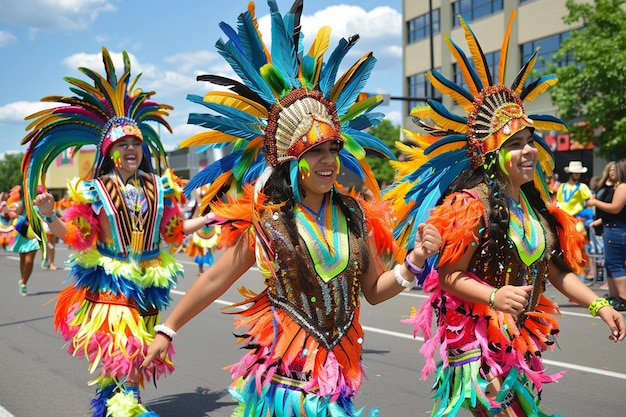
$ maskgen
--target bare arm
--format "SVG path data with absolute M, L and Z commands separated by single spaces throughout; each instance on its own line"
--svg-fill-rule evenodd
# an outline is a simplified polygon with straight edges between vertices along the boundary
M 492 302 L 492 292 L 496 291 L 493 295 L 493 308 L 499 311 L 511 314 L 518 314 L 522 312 L 528 304 L 529 294 L 532 288 L 531 286 L 519 286 L 507 285 L 497 289 L 474 279 L 467 274 L 470 262 L 478 245 L 468 247 L 466 252 L 458 261 L 453 264 L 444 264 L 439 266 L 439 283 L 443 290 L 467 302 L 488 305 Z M 479 230 L 482 226 L 482 222 L 475 228 L 475 235 L 479 236 Z
M 254 252 L 249 249 L 247 237 L 243 235 L 234 246 L 227 249 L 216 263 L 206 271 L 197 279 L 165 320 L 164 325 L 173 330 L 177 331 L 219 297 L 254 264 L 255 260 Z M 156 357 L 165 358 L 170 342 L 166 337 L 156 337 L 150 346 L 142 367 L 147 367 Z
M 608 213 L 614 214 L 618 214 L 622 210 L 626 204 L 626 183 L 620 183 L 616 188 L 613 197 L 612 201 L 609 203 L 598 200 L 594 197 L 586 201 L 588 206 L 594 206 Z
M 575 273 L 564 271 L 551 261 L 549 272 L 549 279 L 556 289 L 569 298 L 578 304 L 587 307 L 599 297 L 577 277 Z M 624 320 L 622 315 L 610 306 L 600 308 L 598 314 L 607 324 L 611 331 L 609 338 L 617 342 L 623 340 L 626 334 Z
M 374 305 L 393 297 L 406 288 L 397 283 L 394 270 L 387 270 L 380 259 L 377 254 L 377 249 L 374 244 L 373 239 L 369 239 L 368 244 L 370 260 L 370 264 L 369 268 L 361 277 L 361 287 L 363 294 L 368 302 Z M 438 231 L 433 225 L 425 224 L 419 225 L 414 248 L 409 254 L 410 260 L 413 264 L 419 267 L 423 267 L 427 258 L 438 252 L 441 242 L 441 236 Z M 414 275 L 401 263 L 397 271 L 405 281 L 411 281 L 415 279 Z
M 61 239 L 65 238 L 67 232 L 67 228 L 64 222 L 59 217 L 54 214 L 54 198 L 52 194 L 45 192 L 37 195 L 33 202 L 35 206 L 39 208 L 40 213 L 44 216 L 52 218 L 52 222 L 48 223 L 50 229 L 54 235 Z

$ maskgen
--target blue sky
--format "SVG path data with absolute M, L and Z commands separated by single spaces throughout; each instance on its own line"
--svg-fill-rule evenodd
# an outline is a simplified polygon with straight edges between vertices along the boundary
M 138 86 L 142 89 L 156 91 L 155 100 L 175 106 L 168 119 L 175 133 L 163 132 L 162 141 L 167 149 L 174 149 L 180 141 L 198 131 L 198 127 L 187 125 L 188 113 L 200 110 L 199 106 L 186 101 L 187 94 L 203 94 L 213 88 L 210 84 L 194 80 L 198 74 L 218 74 L 237 78 L 224 60 L 216 52 L 214 45 L 222 33 L 218 27 L 220 20 L 235 26 L 237 15 L 247 9 L 247 0 L 150 0 L 0 0 L 0 155 L 0 159 L 5 153 L 24 152 L 24 147 L 19 144 L 26 132 L 25 116 L 42 108 L 41 96 L 71 94 L 63 76 L 71 76 L 86 79 L 77 69 L 80 65 L 103 72 L 100 50 L 103 45 L 112 53 L 117 68 L 122 68 L 120 51 L 125 50 L 130 54 L 133 76 L 142 73 Z M 401 0 L 305 0 L 302 22 L 306 50 L 320 26 L 327 25 L 333 27 L 330 51 L 339 39 L 358 32 L 361 38 L 344 63 L 351 64 L 367 51 L 372 51 L 379 61 L 366 87 L 367 91 L 401 96 L 402 92 Z M 255 6 L 262 33 L 269 33 L 268 7 L 265 0 L 258 0 Z M 389 106 L 379 107 L 393 123 L 400 124 L 400 104 L 392 101 Z M 288 12 L 292 0 L 277 0 L 281 13 Z

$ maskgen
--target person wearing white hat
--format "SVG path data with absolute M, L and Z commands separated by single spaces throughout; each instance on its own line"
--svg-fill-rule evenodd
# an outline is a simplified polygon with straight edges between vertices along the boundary
M 558 189 L 556 197 L 559 207 L 569 214 L 575 216 L 585 208 L 586 202 L 592 195 L 588 186 L 580 181 L 581 174 L 586 173 L 589 169 L 584 166 L 581 161 L 570 161 L 568 165 L 564 169 L 565 173 L 569 174 L 568 181 L 561 184 Z M 580 232 L 584 231 L 584 226 L 580 222 Z

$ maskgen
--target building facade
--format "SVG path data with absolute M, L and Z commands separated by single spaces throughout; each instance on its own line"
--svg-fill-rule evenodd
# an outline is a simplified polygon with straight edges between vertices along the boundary
M 423 103 L 422 99 L 433 98 L 441 100 L 457 114 L 464 114 L 463 110 L 431 87 L 425 75 L 434 68 L 447 78 L 461 83 L 462 79 L 442 35 L 447 34 L 467 55 L 471 56 L 458 17 L 459 13 L 468 22 L 479 41 L 490 67 L 492 75 L 496 76 L 502 42 L 510 14 L 515 10 L 517 14 L 512 30 L 510 41 L 505 85 L 510 85 L 524 62 L 539 48 L 535 70 L 542 71 L 569 33 L 579 27 L 565 25 L 562 18 L 568 14 L 565 0 L 403 0 L 403 95 L 416 99 L 403 102 L 403 128 L 410 130 L 418 130 L 408 113 L 414 106 Z M 554 151 L 557 165 L 555 170 L 562 178 L 566 178 L 562 170 L 570 160 L 580 160 L 590 168 L 588 177 L 602 170 L 606 162 L 595 158 L 592 145 L 583 146 L 576 142 L 565 132 L 541 132 Z M 548 114 L 558 116 L 558 109 L 551 101 L 550 94 L 544 94 L 533 102 L 524 104 L 529 113 Z M 571 64 L 566 57 L 559 65 Z

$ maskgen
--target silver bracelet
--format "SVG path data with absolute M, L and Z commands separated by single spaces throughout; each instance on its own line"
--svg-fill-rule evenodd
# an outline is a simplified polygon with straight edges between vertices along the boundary
M 400 264 L 396 264 L 394 268 L 394 275 L 397 283 L 402 286 L 406 288 L 411 288 L 414 286 L 415 282 L 415 277 L 410 281 L 405 280 L 400 273 Z
M 162 324 L 158 324 L 160 325 L 155 325 L 154 328 L 155 333 L 160 333 L 166 336 L 171 341 L 176 338 L 177 334 L 174 330 Z

